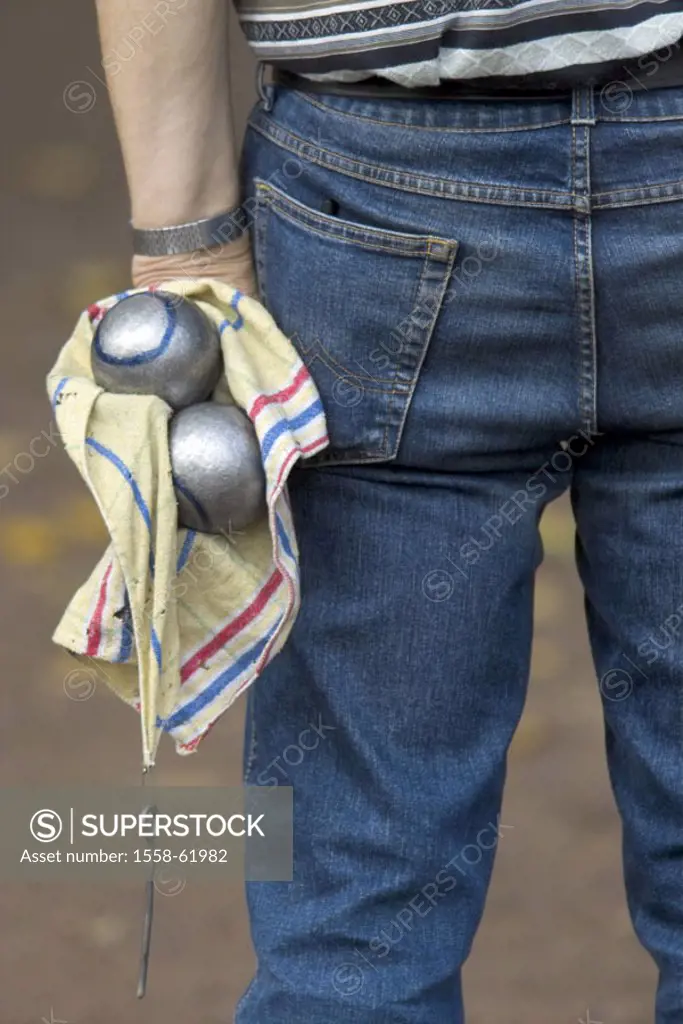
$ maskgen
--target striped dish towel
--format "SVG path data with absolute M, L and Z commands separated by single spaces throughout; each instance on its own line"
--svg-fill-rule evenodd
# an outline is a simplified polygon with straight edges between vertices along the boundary
M 109 394 L 96 385 L 91 373 L 90 348 L 94 330 L 107 309 L 137 288 L 95 303 L 83 313 L 48 377 L 48 390 L 64 445 L 95 499 L 112 540 L 88 579 L 72 598 L 54 634 L 54 641 L 81 659 L 93 659 L 113 690 L 140 712 L 144 766 L 152 766 L 161 734 L 168 731 L 182 755 L 193 752 L 216 720 L 255 679 L 286 642 L 299 607 L 298 549 L 286 487 L 287 477 L 297 459 L 311 456 L 328 445 L 324 412 L 316 387 L 294 348 L 259 302 L 214 279 L 160 283 L 159 289 L 195 300 L 220 330 L 225 371 L 212 400 L 235 403 L 248 413 L 259 439 L 266 478 L 267 516 L 242 532 L 226 537 L 178 529 L 168 445 L 169 407 L 159 397 Z

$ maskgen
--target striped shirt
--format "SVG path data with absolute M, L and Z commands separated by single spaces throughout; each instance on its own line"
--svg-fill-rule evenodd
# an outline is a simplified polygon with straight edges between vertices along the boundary
M 315 79 L 358 81 L 375 74 L 406 86 L 434 85 L 444 79 L 483 79 L 551 73 L 567 81 L 574 75 L 603 77 L 609 70 L 637 57 L 644 74 L 654 75 L 659 63 L 664 63 L 679 49 L 683 28 L 683 0 L 421 0 L 235 0 L 238 18 L 251 48 L 260 61 Z

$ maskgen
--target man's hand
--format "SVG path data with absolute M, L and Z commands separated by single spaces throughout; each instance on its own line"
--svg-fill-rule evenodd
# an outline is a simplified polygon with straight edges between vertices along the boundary
M 236 241 L 208 251 L 159 257 L 141 256 L 133 256 L 132 276 L 133 286 L 140 287 L 185 278 L 196 279 L 202 277 L 216 278 L 238 289 L 251 297 L 258 298 L 249 236 L 246 235 Z

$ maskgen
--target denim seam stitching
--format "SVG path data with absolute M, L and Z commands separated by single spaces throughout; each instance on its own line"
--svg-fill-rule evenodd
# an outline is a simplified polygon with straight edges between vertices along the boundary
M 645 192 L 650 189 L 657 189 L 678 187 L 683 189 L 683 179 L 674 179 L 676 180 L 662 182 L 643 187 L 637 186 L 627 186 L 602 192 L 595 193 L 594 198 L 598 198 L 604 196 L 615 195 L 626 192 Z
M 447 284 L 451 277 L 453 267 L 459 246 L 456 244 L 451 248 L 447 262 L 430 254 L 425 255 L 416 294 L 416 306 L 418 306 L 424 283 L 425 276 L 430 263 L 434 263 L 441 268 L 441 279 L 438 289 L 439 298 L 429 322 L 424 331 L 424 338 L 419 346 L 417 361 L 410 381 L 400 390 L 395 388 L 383 394 L 393 396 L 399 394 L 404 398 L 403 412 L 396 426 L 396 441 L 391 447 L 388 443 L 388 434 L 392 425 L 391 421 L 392 403 L 388 405 L 382 444 L 382 448 L 355 450 L 351 449 L 339 450 L 333 455 L 327 455 L 323 452 L 307 461 L 308 466 L 303 468 L 313 468 L 326 465 L 337 466 L 382 461 L 390 461 L 396 457 L 402 438 L 409 409 L 429 347 L 438 317 L 443 306 L 443 298 Z
M 613 207 L 628 207 L 642 205 L 651 205 L 659 203 L 679 201 L 683 198 L 683 181 L 671 183 L 665 183 L 645 188 L 632 187 L 597 193 L 593 198 L 596 206 L 601 209 Z M 677 189 L 677 194 L 668 194 L 671 189 Z M 626 198 L 629 193 L 631 198 Z
M 588 322 L 589 334 L 588 340 L 590 349 L 588 356 L 590 363 L 587 388 L 590 407 L 586 420 L 586 430 L 589 435 L 593 435 L 597 430 L 597 341 L 595 315 L 595 295 L 594 272 L 592 238 L 592 219 L 590 208 L 585 216 L 584 232 L 585 236 L 585 267 L 587 298 L 585 314 Z M 591 170 L 591 127 L 587 124 L 584 128 L 584 137 L 587 192 L 590 196 Z
M 596 393 L 594 291 L 592 277 L 592 263 L 590 243 L 591 229 L 590 215 L 580 208 L 575 208 L 573 218 L 574 251 L 579 340 L 579 414 L 584 428 L 590 433 L 594 433 Z M 590 166 L 589 162 L 590 146 L 589 127 L 581 118 L 581 137 L 577 134 L 575 122 L 572 123 L 572 183 L 574 191 L 578 193 L 579 166 L 584 189 L 583 199 L 590 194 Z M 580 252 L 586 256 L 581 266 Z M 579 224 L 579 217 L 583 218 Z
M 342 377 L 354 379 L 361 382 L 374 383 L 380 385 L 392 385 L 396 384 L 395 377 L 389 378 L 377 378 L 351 372 L 344 365 L 340 363 L 325 349 L 326 359 L 321 361 L 326 362 L 332 371 L 339 371 Z M 393 388 L 378 387 L 368 389 L 379 394 L 394 395 L 400 395 L 405 393 L 405 389 L 397 388 Z
M 325 456 L 324 452 L 299 462 L 299 469 L 311 469 L 321 466 L 331 466 L 356 465 L 387 460 L 384 452 L 377 449 L 368 450 L 338 449 L 335 454 Z
M 272 212 L 273 188 L 266 182 L 256 182 L 256 188 L 259 201 L 256 208 L 254 222 L 255 236 L 255 256 L 259 269 L 262 298 L 267 304 L 267 295 L 263 239 L 268 223 L 268 216 L 263 216 Z M 387 458 L 386 449 L 386 435 L 389 428 L 386 424 L 382 449 L 362 449 L 354 453 L 351 451 L 348 456 L 345 449 L 340 450 L 332 457 L 324 452 L 300 463 L 300 467 L 313 469 L 317 466 L 349 464 L 352 459 L 355 464 L 383 461 Z M 245 779 L 249 777 L 256 754 L 255 722 L 252 717 L 252 746 L 244 775 Z M 423 269 L 429 256 L 423 254 Z M 337 364 L 347 373 L 346 369 Z M 396 392 L 405 394 L 405 389 L 401 392 Z M 393 379 L 389 383 L 395 383 Z
M 462 128 L 443 126 L 445 127 L 433 127 L 422 125 L 406 124 L 402 122 L 389 121 L 347 111 L 340 110 L 334 106 L 312 98 L 306 95 L 301 96 L 304 101 L 326 113 L 333 113 L 350 119 L 366 121 L 371 123 L 403 130 L 450 133 L 472 133 L 495 134 L 540 129 L 559 126 L 569 123 L 569 118 L 517 126 L 482 128 L 473 127 Z
M 422 258 L 426 255 L 439 260 L 439 253 L 432 251 L 432 245 L 452 247 L 455 241 L 432 235 L 423 235 L 404 233 L 405 243 L 401 243 L 398 232 L 391 234 L 373 226 L 355 225 L 349 221 L 340 220 L 335 224 L 332 218 L 329 222 L 322 213 L 319 218 L 316 210 L 308 211 L 293 201 L 291 207 L 287 202 L 288 197 L 267 182 L 258 182 L 256 186 L 268 206 L 296 225 L 300 225 L 325 238 L 330 237 L 344 244 L 357 245 L 372 251 L 385 252 L 401 256 Z M 373 234 L 391 244 L 381 245 L 370 240 Z M 406 248 L 412 244 L 414 249 Z
M 577 389 L 579 422 L 583 417 L 582 395 L 582 375 L 583 371 L 581 353 L 581 303 L 578 234 L 578 224 L 577 213 L 575 208 L 572 212 L 572 227 L 574 262 L 574 289 L 579 331 L 579 357 L 577 361 L 577 378 L 576 383 Z M 572 122 L 571 129 L 572 140 L 571 151 L 571 171 L 572 189 L 574 189 L 577 177 L 576 168 L 576 126 Z
M 599 116 L 596 120 L 601 122 L 624 123 L 647 123 L 673 121 L 678 121 L 683 120 L 683 114 L 678 115 L 660 115 L 649 117 L 633 117 L 605 116 Z
M 340 376 L 354 379 L 376 385 L 396 385 L 395 377 L 389 378 L 378 378 L 350 371 L 333 356 L 322 343 L 318 341 L 318 346 L 323 354 L 314 354 L 314 358 L 318 358 L 334 372 L 338 372 Z M 369 389 L 381 394 L 405 394 L 405 389 L 392 388 L 388 389 L 382 386 Z M 261 209 L 263 213 L 269 214 L 273 213 L 273 205 L 266 197 Z M 266 230 L 267 218 L 262 216 L 259 230 L 261 237 Z M 264 286 L 261 287 L 264 302 L 267 302 L 267 293 Z M 265 260 L 263 260 L 262 277 L 265 283 Z M 423 253 L 423 267 L 426 259 Z M 293 221 L 297 226 L 299 221 Z
M 392 415 L 395 404 L 392 396 L 387 406 L 384 432 L 383 447 L 387 454 L 387 459 L 394 459 L 398 452 L 408 407 L 417 381 L 427 348 L 431 339 L 431 328 L 427 333 L 418 353 L 418 360 L 407 388 L 404 404 L 406 408 L 404 415 L 400 416 L 396 431 L 396 439 L 394 445 L 390 447 L 388 440 L 389 430 L 392 423 Z M 425 255 L 415 295 L 415 304 L 418 305 L 424 284 L 425 276 L 430 260 L 429 255 Z M 411 312 L 411 317 L 414 312 L 415 306 Z M 398 374 L 398 365 L 395 370 Z
M 267 287 L 264 251 L 264 238 L 267 225 L 267 218 L 262 215 L 267 211 L 267 205 L 261 202 L 261 196 L 258 192 L 258 183 L 256 195 L 257 203 L 254 213 L 254 254 L 260 288 L 264 306 L 267 306 Z
M 391 385 L 395 384 L 395 377 L 389 378 L 378 378 L 361 374 L 351 371 L 337 360 L 318 339 L 318 350 L 310 361 L 312 363 L 316 357 L 333 372 L 339 372 L 340 377 L 371 383 Z M 404 393 L 405 389 L 396 388 L 394 389 L 381 387 L 376 389 L 368 388 L 381 394 L 400 394 Z M 309 347 L 303 354 L 307 356 L 310 349 Z M 318 354 L 321 350 L 323 355 Z
M 424 258 L 427 254 L 426 246 L 423 250 L 410 251 L 399 247 L 385 246 L 360 238 L 348 238 L 342 233 L 337 233 L 333 231 L 315 227 L 305 219 L 293 216 L 275 200 L 270 202 L 270 207 L 277 212 L 285 219 L 298 226 L 303 226 L 312 233 L 324 238 L 332 238 L 339 243 L 356 246 L 376 252 L 384 252 L 401 257 Z
M 519 190 L 505 186 L 477 183 L 462 183 L 422 175 L 418 178 L 383 165 L 361 164 L 344 156 L 306 142 L 288 131 L 277 127 L 256 125 L 252 120 L 249 126 L 274 144 L 329 170 L 383 187 L 393 188 L 412 193 L 478 203 L 486 205 L 516 206 L 547 209 L 571 209 L 574 198 L 573 193 L 531 189 Z M 354 168 L 367 167 L 393 177 L 390 181 Z M 540 194 L 550 197 L 545 200 L 521 198 L 524 193 Z M 472 190 L 487 192 L 485 196 L 472 195 Z M 323 154 L 330 159 L 322 159 Z M 502 194 L 498 199 L 495 193 Z M 428 186 L 433 181 L 433 187 Z
M 413 396 L 418 384 L 422 368 L 428 352 L 436 325 L 444 304 L 444 297 L 451 278 L 457 253 L 457 248 L 450 254 L 448 264 L 444 267 L 440 282 L 434 289 L 438 301 L 435 305 L 434 311 L 425 334 L 425 338 L 412 380 L 407 398 L 404 404 L 403 414 L 397 432 L 397 441 L 393 454 L 397 454 L 404 431 Z M 424 278 L 423 274 L 420 291 L 421 291 Z
M 597 432 L 597 376 L 598 372 L 597 349 L 597 332 L 595 311 L 595 280 L 593 256 L 593 219 L 590 205 L 585 217 L 586 245 L 586 270 L 589 305 L 587 312 L 590 322 L 590 358 L 591 362 L 590 397 L 590 420 L 587 430 L 589 436 Z M 585 142 L 586 182 L 586 189 L 590 204 L 590 200 L 592 176 L 591 153 L 592 139 L 592 127 L 588 125 L 584 128 Z M 588 106 L 595 125 L 593 105 L 593 95 L 591 91 Z
M 683 199 L 683 194 L 673 197 L 659 196 L 649 196 L 638 199 L 614 201 L 615 202 L 603 201 L 595 204 L 595 208 L 600 210 L 619 209 L 623 209 L 640 206 L 657 205 L 669 202 L 680 201 Z

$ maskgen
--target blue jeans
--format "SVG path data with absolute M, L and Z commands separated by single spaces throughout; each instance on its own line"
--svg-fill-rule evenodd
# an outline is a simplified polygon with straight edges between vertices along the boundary
M 655 1024 L 683 1022 L 683 650 L 678 627 L 683 620 L 683 88 L 653 89 L 628 96 L 586 87 L 556 98 L 385 101 L 273 90 L 253 109 L 243 152 L 243 183 L 254 208 L 254 248 L 262 300 L 297 346 L 318 385 L 328 417 L 331 447 L 293 472 L 290 490 L 300 548 L 303 604 L 289 643 L 249 693 L 244 779 L 250 784 L 294 786 L 295 872 L 293 883 L 250 884 L 248 895 L 258 971 L 236 1012 L 240 1024 L 463 1024 L 461 970 L 481 918 L 497 845 L 506 832 L 500 814 L 508 748 L 523 710 L 529 672 L 534 574 L 543 556 L 537 523 L 546 504 L 569 490 L 577 524 L 576 551 L 595 666 L 603 701 L 609 771 L 623 824 L 624 872 L 633 927 L 659 967 Z

